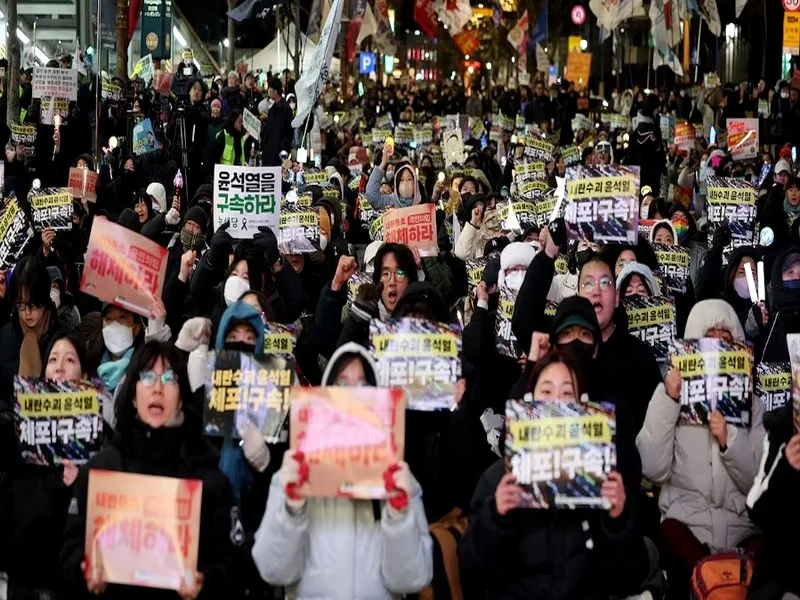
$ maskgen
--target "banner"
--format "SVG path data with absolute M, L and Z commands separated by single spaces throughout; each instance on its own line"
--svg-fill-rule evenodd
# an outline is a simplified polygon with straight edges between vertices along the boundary
M 765 362 L 756 364 L 755 395 L 761 402 L 765 412 L 776 410 L 791 402 L 792 384 L 792 377 L 791 364 L 787 362 Z
M 0 217 L 0 266 L 6 269 L 16 263 L 29 241 L 33 238 L 34 232 L 29 225 L 25 214 L 21 209 L 16 198 L 13 194 L 6 199 Z
M 638 240 L 638 197 L 637 183 L 633 173 L 622 168 L 604 167 L 579 167 L 567 169 L 567 194 L 570 201 L 566 206 L 565 219 L 581 238 L 596 243 L 609 243 L 613 242 L 635 244 Z
M 732 233 L 732 242 L 724 250 L 725 261 L 732 250 L 739 247 L 753 245 L 755 236 L 756 206 L 756 191 L 755 186 L 743 180 L 732 178 L 721 178 L 710 176 L 707 179 L 707 206 L 709 226 L 708 237 L 708 247 L 711 248 L 714 234 L 720 225 L 727 223 Z
M 182 581 L 190 574 L 197 571 L 198 549 L 203 485 L 201 480 L 183 479 L 92 469 L 89 473 L 86 514 L 86 532 L 85 549 L 86 563 L 101 570 L 106 583 L 179 590 Z
M 89 239 L 84 270 L 79 290 L 103 301 L 109 302 L 148 318 L 154 300 L 161 297 L 166 271 L 168 253 L 167 249 L 145 237 L 108 220 L 104 217 L 98 216 L 94 219 Z
M 296 115 L 292 123 L 292 128 L 298 128 L 302 126 L 316 104 L 328 78 L 331 62 L 338 38 L 342 18 L 343 0 L 334 0 L 320 36 L 320 42 L 315 51 L 313 58 L 297 82 L 295 88 L 298 101 Z
M 35 150 L 37 131 L 35 125 L 22 125 L 15 123 L 10 123 L 11 139 L 15 146 L 23 146 L 27 164 L 33 164 L 36 154 Z
M 73 69 L 63 69 L 55 67 L 34 67 L 32 83 L 32 98 L 39 98 L 51 97 L 67 99 L 71 101 L 77 101 L 77 70 Z
M 758 156 L 759 142 L 759 118 L 738 118 L 736 119 L 727 119 L 726 124 L 728 136 L 728 150 L 731 156 L 735 160 L 742 160 L 755 158 Z
M 376 358 L 378 383 L 382 387 L 403 387 L 405 391 L 409 409 L 425 411 L 449 410 L 455 407 L 456 384 L 461 375 L 461 332 L 458 326 L 439 323 L 409 317 L 385 322 L 375 319 L 370 322 L 370 350 Z
M 282 173 L 281 167 L 248 167 L 221 165 L 214 166 L 214 205 L 213 209 L 214 229 L 219 228 L 225 221 L 230 221 L 229 234 L 236 239 L 252 239 L 259 226 L 269 227 L 273 232 L 278 232 L 280 227 L 280 208 Z
M 689 123 L 675 124 L 674 142 L 679 151 L 685 152 L 689 152 L 694 148 L 696 140 L 696 130 L 693 124 Z
M 677 295 L 686 293 L 688 286 L 691 258 L 689 249 L 681 246 L 671 246 L 658 244 L 654 244 L 653 248 L 659 263 L 661 279 L 668 292 L 671 294 Z
M 99 451 L 103 432 L 102 405 L 111 402 L 111 398 L 99 380 L 89 381 L 60 382 L 14 376 L 15 412 L 19 426 L 19 442 L 22 458 L 26 463 L 47 466 L 59 465 L 63 460 L 69 460 L 77 464 L 85 463 L 93 452 Z
M 686 424 L 708 424 L 711 412 L 719 411 L 728 423 L 736 427 L 749 427 L 751 412 L 750 400 L 752 391 L 753 353 L 750 347 L 737 343 L 730 344 L 717 338 L 703 338 L 696 340 L 675 340 L 670 346 L 669 361 L 671 366 L 679 370 L 681 375 L 680 422 Z
M 206 389 L 206 401 L 203 417 L 205 435 L 241 438 L 249 422 L 256 426 L 269 443 L 278 443 L 289 412 L 289 392 L 294 380 L 294 357 L 286 359 L 274 353 L 256 357 L 250 354 L 233 351 L 212 352 L 208 354 Z
M 645 297 L 641 296 L 630 296 L 622 299 L 622 303 L 627 315 L 629 333 L 650 346 L 657 361 L 662 363 L 666 361 L 670 343 L 677 337 L 675 314 L 675 302 L 673 298 L 664 296 Z
M 388 468 L 403 460 L 405 437 L 405 409 L 402 389 L 324 387 L 318 388 L 296 386 L 291 391 L 290 452 L 301 451 L 309 468 L 307 480 L 302 486 L 303 495 L 309 497 L 331 497 L 340 496 L 355 499 L 383 499 L 386 495 L 384 475 Z
M 71 231 L 73 214 L 72 195 L 66 189 L 56 188 L 45 188 L 36 192 L 30 199 L 34 227 L 37 232 L 49 228 L 56 230 Z
M 437 257 L 439 252 L 437 237 L 436 217 L 434 204 L 427 203 L 404 208 L 391 209 L 385 213 L 383 218 L 384 230 L 384 241 L 388 243 L 399 243 L 410 247 L 417 248 L 421 257 Z
M 170 59 L 172 52 L 171 42 L 172 38 L 172 27 L 171 0 L 143 0 L 141 24 L 141 38 L 140 47 L 142 52 L 150 52 L 153 59 Z
M 261 120 L 249 110 L 245 108 L 242 113 L 243 121 L 243 127 L 248 134 L 257 142 L 260 142 L 261 128 Z
M 800 15 L 796 12 L 784 11 L 783 28 L 783 39 L 782 54 L 788 54 L 792 56 L 800 54 Z
M 314 209 L 301 207 L 296 204 L 288 203 L 283 203 L 281 209 L 278 241 L 281 254 L 302 254 L 313 253 L 319 250 L 320 234 L 319 215 Z
M 541 509 L 552 508 L 608 508 L 602 494 L 602 484 L 616 465 L 616 425 L 614 405 L 556 401 L 527 401 L 509 400 L 506 405 L 506 432 L 505 453 L 506 463 L 516 478 L 516 483 L 523 488 L 520 507 Z
M 565 73 L 565 78 L 574 83 L 576 89 L 581 90 L 588 86 L 591 73 L 592 54 L 587 52 L 572 52 L 568 54 Z
M 160 143 L 156 140 L 152 124 L 150 119 L 144 119 L 135 125 L 133 131 L 133 137 L 132 150 L 135 155 L 139 155 L 154 151 L 160 148 Z
M 96 192 L 96 187 L 98 176 L 97 172 L 86 168 L 72 167 L 69 172 L 68 187 L 71 194 L 72 198 L 79 198 L 91 202 L 96 202 L 97 197 Z

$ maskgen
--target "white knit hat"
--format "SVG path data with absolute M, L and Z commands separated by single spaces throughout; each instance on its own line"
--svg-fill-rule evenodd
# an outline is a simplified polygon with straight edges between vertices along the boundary
M 504 248 L 500 256 L 500 271 L 498 275 L 498 286 L 503 287 L 505 276 L 505 271 L 513 267 L 522 267 L 527 269 L 538 251 L 532 244 L 524 242 L 513 242 Z
M 745 337 L 742 325 L 734 309 L 727 301 L 720 299 L 707 299 L 695 304 L 689 314 L 686 324 L 684 339 L 698 339 L 706 336 L 709 329 L 722 329 L 730 332 L 735 341 L 744 341 Z
M 166 191 L 163 185 L 157 182 L 152 182 L 146 189 L 146 193 L 154 199 L 158 205 L 157 211 L 163 213 L 168 209 L 166 195 Z

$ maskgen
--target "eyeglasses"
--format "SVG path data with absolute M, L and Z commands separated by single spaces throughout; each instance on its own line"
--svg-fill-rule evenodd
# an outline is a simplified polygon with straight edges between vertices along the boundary
M 592 279 L 587 279 L 581 282 L 581 290 L 585 292 L 592 292 L 595 288 L 595 286 L 599 284 L 600 290 L 603 291 L 613 288 L 613 282 L 611 278 L 604 276 L 598 280 Z
M 35 303 L 27 302 L 21 302 L 16 304 L 18 312 L 32 312 L 38 309 L 42 308 L 43 305 Z
M 383 270 L 381 273 L 381 282 L 388 282 L 393 276 L 396 282 L 400 282 L 405 281 L 407 277 L 407 273 L 402 269 L 398 269 L 395 271 Z
M 144 370 L 139 372 L 139 381 L 146 387 L 153 387 L 160 376 L 154 370 Z M 162 385 L 169 385 L 177 383 L 177 377 L 172 369 L 166 369 L 161 373 L 160 378 Z

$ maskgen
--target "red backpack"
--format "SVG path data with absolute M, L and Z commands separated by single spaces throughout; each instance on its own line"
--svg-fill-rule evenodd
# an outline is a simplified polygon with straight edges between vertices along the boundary
M 692 595 L 695 600 L 745 600 L 753 573 L 753 560 L 751 556 L 733 551 L 711 555 L 698 562 L 693 571 L 691 581 Z

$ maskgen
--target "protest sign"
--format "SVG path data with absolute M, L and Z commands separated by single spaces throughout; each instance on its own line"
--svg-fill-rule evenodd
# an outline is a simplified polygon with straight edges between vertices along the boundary
M 122 89 L 120 86 L 106 82 L 103 82 L 102 85 L 101 97 L 105 100 L 109 100 L 114 102 L 122 100 Z
M 541 161 L 548 163 L 553 159 L 554 145 L 541 137 L 533 135 L 527 135 L 524 140 L 524 146 L 523 154 L 525 158 L 531 161 Z
M 348 282 L 348 297 L 346 307 L 348 311 L 357 297 L 362 285 L 375 285 L 372 275 L 361 271 L 356 271 L 351 277 Z
M 756 158 L 758 154 L 759 142 L 759 118 L 737 118 L 735 119 L 727 119 L 727 132 L 728 136 L 727 141 L 729 154 L 735 160 L 742 160 Z
M 574 83 L 577 90 L 581 90 L 588 87 L 591 70 L 592 54 L 585 52 L 570 52 L 567 56 L 566 70 L 564 76 Z
M 242 114 L 243 120 L 243 126 L 245 130 L 254 140 L 259 141 L 261 132 L 261 120 L 249 110 L 245 108 Z
M 54 125 L 54 116 L 61 116 L 62 123 L 68 116 L 69 100 L 65 98 L 61 98 L 46 96 L 41 99 L 40 118 L 40 123 L 46 125 Z
M 73 69 L 64 69 L 56 67 L 34 67 L 32 82 L 32 98 L 39 98 L 50 97 L 67 99 L 71 101 L 77 101 L 77 70 Z
M 96 187 L 98 175 L 95 171 L 86 168 L 72 167 L 69 172 L 68 187 L 73 198 L 78 198 L 86 200 L 88 202 L 96 202 L 97 197 L 96 192 Z
M 562 147 L 562 158 L 566 167 L 572 166 L 578 164 L 581 158 L 581 151 L 579 147 L 572 145 L 570 146 Z
M 453 129 L 445 131 L 442 140 L 443 151 L 445 163 L 448 168 L 455 164 L 463 165 L 466 157 L 464 151 L 462 132 L 460 129 Z
M 448 410 L 455 406 L 456 383 L 461 375 L 461 332 L 458 326 L 432 322 L 415 318 L 403 318 L 385 322 L 375 319 L 370 322 L 370 349 L 377 361 L 378 384 L 385 387 L 405 387 L 408 409 L 425 411 Z
M 14 384 L 15 400 L 15 412 L 19 425 L 19 442 L 22 459 L 29 464 L 50 466 L 59 464 L 65 459 L 78 464 L 86 463 L 92 453 L 99 450 L 103 431 L 102 404 L 111 402 L 111 398 L 100 381 L 53 381 L 15 376 Z
M 214 202 L 213 213 L 215 229 L 230 220 L 229 234 L 235 239 L 251 239 L 258 231 L 258 226 L 265 226 L 274 231 L 280 231 L 280 207 L 282 174 L 281 167 L 251 167 L 214 165 Z
M 546 180 L 547 176 L 545 163 L 541 161 L 537 161 L 533 162 L 524 162 L 515 164 L 513 169 L 514 181 L 518 184 L 533 180 L 540 181 Z
M 136 64 L 131 74 L 130 79 L 141 78 L 144 82 L 146 86 L 149 86 L 151 81 L 154 77 L 155 69 L 152 54 L 148 54 L 140 59 Z
M 751 411 L 750 399 L 752 390 L 753 358 L 752 349 L 744 344 L 726 342 L 716 338 L 702 338 L 695 340 L 675 340 L 670 344 L 669 361 L 672 367 L 678 369 L 681 375 L 680 421 L 685 424 L 708 424 L 711 412 L 719 411 L 728 423 L 737 427 L 749 427 Z
M 435 205 L 430 203 L 426 203 L 418 205 L 395 209 L 390 209 L 383 217 L 384 241 L 388 243 L 399 243 L 418 250 L 421 257 L 436 257 L 439 253 L 436 222 Z
M 94 219 L 89 239 L 84 270 L 80 285 L 80 290 L 103 301 L 110 302 L 148 318 L 154 300 L 161 297 L 166 271 L 168 253 L 167 249 L 141 235 L 108 220 L 104 217 L 98 216 Z
M 675 123 L 675 119 L 674 115 L 662 115 L 660 117 L 660 129 L 663 141 L 671 145 L 674 141 Z
M 418 146 L 423 146 L 432 143 L 433 139 L 433 126 L 423 126 L 416 126 L 413 133 L 414 139 Z
M 509 400 L 506 405 L 506 434 L 505 453 L 506 463 L 522 490 L 520 508 L 603 508 L 608 507 L 602 495 L 602 484 L 616 465 L 616 426 L 614 406 L 605 404 L 553 401 L 527 401 Z
M 23 146 L 27 163 L 32 164 L 36 154 L 35 150 L 37 131 L 35 125 L 24 125 L 13 123 L 10 125 L 11 135 L 11 140 L 15 146 Z
M 696 131 L 694 125 L 690 123 L 681 123 L 675 125 L 674 143 L 678 150 L 685 153 L 691 151 L 694 147 L 696 140 Z
M 402 389 L 324 387 L 314 388 L 297 386 L 292 389 L 291 400 L 290 451 L 301 451 L 308 468 L 308 480 L 302 487 L 302 495 L 313 497 L 332 497 L 339 496 L 358 499 L 383 499 L 386 495 L 384 474 L 389 467 L 403 460 L 405 431 L 405 409 Z
M 266 322 L 264 333 L 264 354 L 282 356 L 288 359 L 293 357 L 297 341 L 297 328 L 293 325 L 287 325 L 275 322 Z
M 499 308 L 495 319 L 496 349 L 498 354 L 516 359 L 520 356 L 521 352 L 517 339 L 512 330 L 511 324 L 516 300 L 516 292 L 504 285 L 500 289 Z
M 787 345 L 789 353 L 792 377 L 792 389 L 793 417 L 795 433 L 800 433 L 800 334 L 787 334 Z
M 35 193 L 30 199 L 34 228 L 38 231 L 49 228 L 56 230 L 71 231 L 73 210 L 72 201 L 72 195 L 67 189 L 59 188 L 44 188 Z
M 201 480 L 172 478 L 115 471 L 90 469 L 88 480 L 85 551 L 86 562 L 101 571 L 106 583 L 178 590 L 182 581 L 197 571 L 198 549 L 203 485 Z
M 320 185 L 327 184 L 329 180 L 329 175 L 324 171 L 319 171 L 313 172 L 307 171 L 303 174 L 305 182 L 307 186 L 312 185 Z
M 723 251 L 726 260 L 732 250 L 739 247 L 753 245 L 756 216 L 756 187 L 746 181 L 732 178 L 721 178 L 710 176 L 707 180 L 707 205 L 709 226 L 708 239 L 708 248 L 712 245 L 714 234 L 721 225 L 727 224 L 731 230 L 732 241 Z
M 792 371 L 790 362 L 763 362 L 756 364 L 755 395 L 761 402 L 765 412 L 776 410 L 791 402 L 792 386 Z
M 570 201 L 565 208 L 565 219 L 581 238 L 597 243 L 609 243 L 614 242 L 636 244 L 638 240 L 638 192 L 635 174 L 622 168 L 598 167 L 574 167 L 567 170 L 567 194 Z
M 256 426 L 268 442 L 277 443 L 289 412 L 289 392 L 294 379 L 294 358 L 273 354 L 259 356 L 233 351 L 209 352 L 207 365 L 206 398 L 204 413 L 204 434 L 211 436 L 231 436 L 240 439 L 249 423 Z
M 659 244 L 654 244 L 653 247 L 657 257 L 660 269 L 660 274 L 663 282 L 668 292 L 672 294 L 683 294 L 687 291 L 690 269 L 690 253 L 689 249 L 681 246 L 671 246 Z
M 285 254 L 296 254 L 313 253 L 319 250 L 320 236 L 319 214 L 311 208 L 305 208 L 295 204 L 283 203 L 281 208 L 279 233 L 278 238 L 280 251 Z
M 160 147 L 159 143 L 155 138 L 153 127 L 150 119 L 144 119 L 135 125 L 133 131 L 133 144 L 132 148 L 134 154 L 139 155 L 154 151 Z
M 467 260 L 466 263 L 466 267 L 468 278 L 468 297 L 474 297 L 476 287 L 482 280 L 485 268 L 490 259 L 486 256 L 484 256 L 479 258 Z
M 644 297 L 640 296 L 630 296 L 621 300 L 627 315 L 629 333 L 650 346 L 657 361 L 665 363 L 669 349 L 669 344 L 676 338 L 675 301 L 671 297 L 661 296 Z
M 10 197 L 6 198 L 0 218 L 0 266 L 6 268 L 16 263 L 28 243 L 34 234 L 33 229 L 28 224 L 27 219 L 13 193 Z

